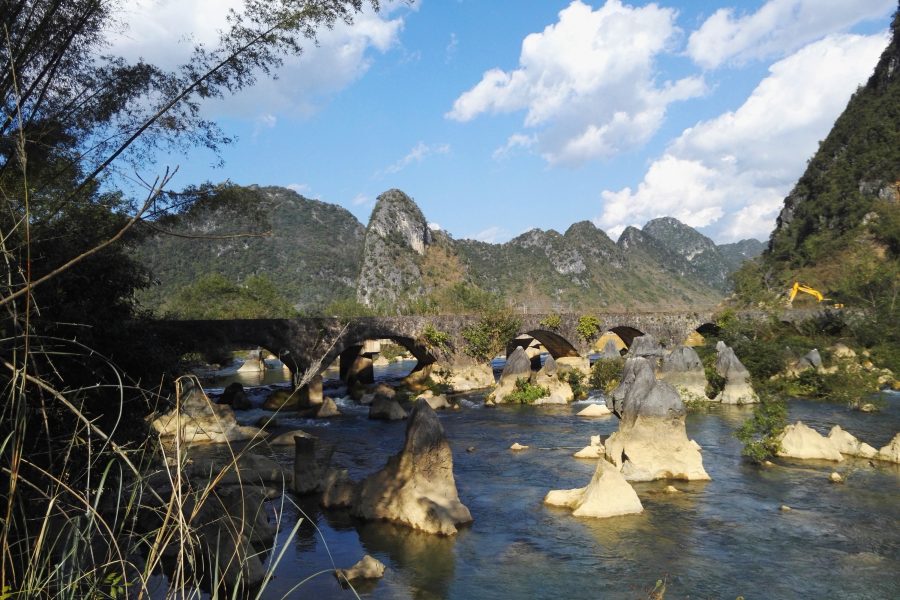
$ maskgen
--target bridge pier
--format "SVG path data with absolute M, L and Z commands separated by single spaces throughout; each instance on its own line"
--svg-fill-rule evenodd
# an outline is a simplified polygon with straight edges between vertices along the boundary
M 349 385 L 356 383 L 369 384 L 374 383 L 374 372 L 372 352 L 366 352 L 367 348 L 363 345 L 358 345 L 349 347 L 340 354 L 339 373 L 339 377 Z

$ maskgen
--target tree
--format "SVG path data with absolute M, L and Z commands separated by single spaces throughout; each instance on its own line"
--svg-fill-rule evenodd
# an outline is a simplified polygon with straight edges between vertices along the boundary
M 172 314 L 183 319 L 262 319 L 295 318 L 301 316 L 288 300 L 279 294 L 274 284 L 263 276 L 254 276 L 247 278 L 243 285 L 238 285 L 215 273 L 201 279 L 193 285 L 182 289 L 171 307 Z

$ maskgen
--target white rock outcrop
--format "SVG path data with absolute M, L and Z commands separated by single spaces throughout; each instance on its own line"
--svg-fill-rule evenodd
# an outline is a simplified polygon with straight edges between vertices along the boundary
M 424 399 L 415 403 L 406 428 L 406 441 L 402 451 L 390 458 L 383 469 L 365 478 L 360 484 L 350 512 L 355 516 L 367 520 L 387 520 L 430 533 L 449 535 L 457 533 L 457 525 L 472 522 L 472 517 L 468 509 L 460 502 L 453 473 L 453 457 L 443 429 L 435 412 Z
M 544 503 L 573 509 L 573 515 L 579 517 L 605 518 L 640 513 L 644 511 L 637 494 L 616 467 L 601 457 L 594 474 L 588 486 L 584 488 L 552 491 L 545 496 Z
M 718 353 L 716 364 L 716 370 L 719 375 L 725 378 L 726 383 L 724 389 L 713 401 L 725 404 L 739 404 L 758 403 L 759 399 L 749 382 L 750 374 L 734 353 L 733 349 L 722 344 L 724 346 Z
M 619 430 L 610 436 L 606 444 L 606 457 L 621 470 L 627 481 L 648 481 L 660 479 L 710 480 L 709 476 L 703 468 L 701 455 L 686 436 L 685 421 L 686 412 L 679 394 L 672 385 L 656 379 L 650 362 L 643 358 L 631 358 L 626 361 L 621 385 L 612 394 L 617 397 L 615 409 L 620 418 Z
M 795 424 L 786 426 L 784 430 L 777 438 L 781 445 L 778 456 L 803 459 L 816 459 L 836 461 L 844 460 L 840 451 L 836 448 L 833 440 L 825 437 L 799 421 Z
M 891 441 L 891 442 L 879 450 L 879 459 L 896 463 L 900 463 L 900 432 Z
M 367 554 L 361 561 L 352 567 L 345 569 L 336 569 L 334 573 L 337 578 L 349 581 L 361 579 L 379 579 L 383 577 L 386 567 L 384 564 Z
M 843 430 L 839 425 L 835 425 L 830 431 L 828 437 L 833 447 L 842 454 L 866 458 L 873 458 L 879 453 L 876 449 L 869 445 L 859 440 L 847 431 Z
M 686 346 L 681 346 L 662 359 L 659 378 L 674 386 L 680 393 L 683 401 L 695 399 L 706 399 L 705 391 L 707 382 L 704 367 L 697 352 L 693 348 Z
M 576 416 L 585 417 L 600 417 L 612 415 L 612 412 L 605 404 L 591 404 L 576 414 Z
M 600 353 L 599 360 L 616 360 L 621 358 L 621 355 L 615 340 L 610 338 L 606 342 L 603 349 Z
M 532 372 L 531 367 L 531 362 L 525 350 L 521 347 L 517 347 L 508 357 L 496 387 L 492 394 L 487 398 L 496 404 L 503 403 L 508 395 L 512 393 L 516 390 L 516 382 L 520 379 L 526 379 L 530 380 Z

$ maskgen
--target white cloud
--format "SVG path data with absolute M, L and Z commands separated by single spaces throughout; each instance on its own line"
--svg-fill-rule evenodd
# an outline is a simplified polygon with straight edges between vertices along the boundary
M 404 24 L 402 17 L 389 18 L 390 6 L 386 4 L 379 15 L 367 9 L 356 17 L 354 25 L 337 24 L 333 30 L 320 32 L 317 47 L 312 41 L 306 42 L 301 57 L 286 57 L 283 65 L 277 72 L 277 81 L 262 74 L 256 85 L 222 101 L 213 102 L 207 110 L 217 114 L 231 114 L 249 118 L 262 114 L 290 114 L 298 116 L 311 114 L 332 94 L 345 88 L 364 74 L 371 65 L 370 48 L 383 53 L 396 45 Z M 227 28 L 226 18 L 229 7 L 241 11 L 244 0 L 126 0 L 122 14 L 130 29 L 125 34 L 114 36 L 110 52 L 133 60 L 139 57 L 165 68 L 173 68 L 187 59 L 196 43 L 214 46 L 218 38 L 217 31 Z
M 394 173 L 398 172 L 414 162 L 421 162 L 427 157 L 433 154 L 448 154 L 450 151 L 450 144 L 437 144 L 429 146 L 420 141 L 409 153 L 394 164 L 383 170 L 388 173 Z
M 706 233 L 719 241 L 730 241 L 752 237 L 763 239 L 770 233 L 784 198 L 806 167 L 806 161 L 816 150 L 818 141 L 826 136 L 857 86 L 867 80 L 887 42 L 885 34 L 866 36 L 835 34 L 812 44 L 770 67 L 770 75 L 761 82 L 742 106 L 687 130 L 670 144 L 663 156 L 652 163 L 636 191 L 626 188 L 618 192 L 602 191 L 603 213 L 594 223 L 615 235 L 627 225 L 662 216 L 672 216 L 694 227 L 707 227 Z
M 466 236 L 465 238 L 488 243 L 496 243 L 502 240 L 509 239 L 510 235 L 509 231 L 503 228 L 496 226 L 492 226 L 478 233 Z
M 782 56 L 826 35 L 844 30 L 862 21 L 883 18 L 896 8 L 896 0 L 867 0 L 863 1 L 837 0 L 769 0 L 755 13 L 736 16 L 732 8 L 721 8 L 708 18 L 699 29 L 691 33 L 686 52 L 696 63 L 706 68 L 715 68 L 727 62 L 743 63 L 750 60 L 776 56 Z
M 311 191 L 311 187 L 309 185 L 305 184 L 292 183 L 286 186 L 286 187 L 300 194 Z
M 523 41 L 519 68 L 510 72 L 494 69 L 485 73 L 481 82 L 459 97 L 445 117 L 466 122 L 483 113 L 505 113 L 527 110 L 523 126 L 545 128 L 537 134 L 537 150 L 552 164 L 578 165 L 593 159 L 606 159 L 639 148 L 657 131 L 663 121 L 668 103 L 701 95 L 707 89 L 701 77 L 691 77 L 658 85 L 654 63 L 656 56 L 671 49 L 681 31 L 673 24 L 677 11 L 652 4 L 637 8 L 622 5 L 621 0 L 611 0 L 595 11 L 588 5 L 576 0 L 559 13 L 559 22 L 529 36 Z
M 496 149 L 492 155 L 495 160 L 499 160 L 507 158 L 513 149 L 517 147 L 529 148 L 535 144 L 537 140 L 537 136 L 528 136 L 521 134 L 513 134 L 508 140 L 506 145 Z
M 427 224 L 428 228 L 433 231 L 439 231 L 441 230 L 441 226 L 437 223 L 432 222 Z
M 374 204 L 374 200 L 368 196 L 363 194 L 358 194 L 352 201 L 353 206 L 367 205 Z
M 457 49 L 458 43 L 458 39 L 455 33 L 451 33 L 451 40 L 446 49 L 446 56 L 445 63 L 449 63 L 453 58 Z

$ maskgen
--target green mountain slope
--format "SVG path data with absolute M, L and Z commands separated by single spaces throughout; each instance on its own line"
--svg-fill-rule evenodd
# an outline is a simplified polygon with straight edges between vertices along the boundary
M 159 284 L 141 294 L 140 299 L 146 305 L 164 311 L 166 305 L 182 287 L 193 283 L 205 275 L 217 273 L 238 284 L 251 275 L 264 275 L 300 310 L 308 313 L 317 311 L 332 301 L 353 298 L 365 232 L 364 226 L 347 210 L 339 206 L 305 198 L 287 188 L 250 186 L 268 207 L 272 234 L 261 238 L 242 238 L 218 240 L 187 239 L 160 235 L 147 242 L 139 251 L 141 258 L 151 269 Z M 246 224 L 223 214 L 210 214 L 192 221 L 177 231 L 194 235 L 225 235 L 246 232 Z

